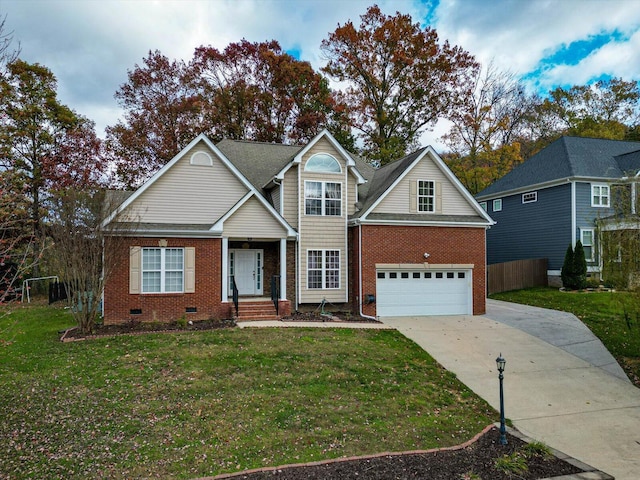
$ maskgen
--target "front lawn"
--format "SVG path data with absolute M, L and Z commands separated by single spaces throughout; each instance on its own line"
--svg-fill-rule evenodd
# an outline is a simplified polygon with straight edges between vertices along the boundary
M 586 324 L 603 343 L 624 369 L 635 384 L 640 386 L 640 294 L 627 292 L 565 292 L 552 288 L 533 288 L 531 289 L 513 291 L 490 295 L 495 299 L 564 311 L 573 313 Z
M 200 332 L 123 336 L 61 344 L 58 331 L 73 324 L 67 310 L 39 306 L 14 309 L 13 313 L 0 315 L 0 478 L 190 478 L 258 467 L 388 451 L 421 449 L 460 444 L 495 420 L 495 412 L 415 344 L 395 331 L 336 329 L 228 329 Z

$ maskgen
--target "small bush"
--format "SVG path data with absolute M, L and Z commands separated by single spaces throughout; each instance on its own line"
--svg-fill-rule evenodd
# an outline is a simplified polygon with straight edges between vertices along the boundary
M 505 455 L 501 457 L 495 461 L 495 467 L 499 470 L 507 474 L 514 474 L 519 475 L 524 473 L 528 471 L 527 459 L 525 455 L 520 452 L 515 452 L 509 455 Z
M 552 457 L 552 453 L 550 448 L 546 444 L 536 441 L 534 441 L 524 446 L 522 450 L 526 457 L 529 458 L 536 456 L 541 457 L 545 459 Z

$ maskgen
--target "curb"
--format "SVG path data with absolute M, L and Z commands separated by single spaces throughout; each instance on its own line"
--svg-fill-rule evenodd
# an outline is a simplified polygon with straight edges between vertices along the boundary
M 386 452 L 370 455 L 345 457 L 305 463 L 290 464 L 273 467 L 265 467 L 237 472 L 205 477 L 199 477 L 193 480 L 222 480 L 231 479 L 245 475 L 256 473 L 273 472 L 284 469 L 300 467 L 306 467 L 358 460 L 364 460 L 390 456 L 432 453 L 446 451 L 453 451 L 463 449 L 474 443 L 483 435 L 493 428 L 500 425 L 499 423 L 489 425 L 471 439 L 459 445 L 448 447 L 438 448 L 426 450 L 416 450 L 401 452 Z M 575 474 L 552 477 L 548 477 L 540 480 L 615 480 L 613 477 L 582 462 L 552 448 L 550 448 L 552 454 L 558 458 L 584 471 L 583 472 Z M 508 433 L 530 444 L 534 440 L 511 427 L 507 427 Z

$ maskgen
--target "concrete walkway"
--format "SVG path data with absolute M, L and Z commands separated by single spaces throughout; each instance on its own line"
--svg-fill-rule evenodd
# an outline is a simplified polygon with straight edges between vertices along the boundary
M 576 322 L 563 314 L 555 317 L 553 311 L 508 304 L 490 302 L 486 316 L 396 317 L 383 319 L 385 324 L 396 328 L 423 348 L 477 394 L 499 410 L 499 392 L 495 359 L 501 352 L 507 361 L 505 373 L 505 413 L 519 430 L 526 434 L 622 480 L 636 480 L 640 478 L 640 390 L 619 375 L 607 354 Z

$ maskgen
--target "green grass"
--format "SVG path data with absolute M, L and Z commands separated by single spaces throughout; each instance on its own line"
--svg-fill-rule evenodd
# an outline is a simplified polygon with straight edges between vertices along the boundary
M 637 385 L 640 377 L 640 294 L 631 292 L 563 292 L 553 288 L 533 288 L 490 295 L 495 299 L 570 312 L 574 314 L 590 328 L 593 333 L 597 336 L 625 370 L 629 376 Z
M 395 331 L 336 329 L 230 329 L 205 332 L 123 336 L 62 344 L 57 332 L 73 323 L 67 311 L 40 306 L 17 309 L 0 317 L 0 478 L 190 478 L 252 468 L 395 450 L 423 449 L 462 443 L 495 419 L 495 412 L 415 344 Z

